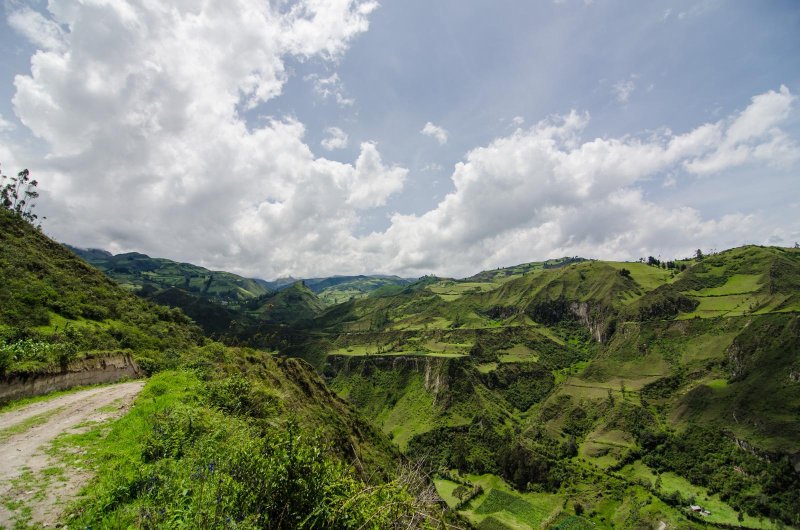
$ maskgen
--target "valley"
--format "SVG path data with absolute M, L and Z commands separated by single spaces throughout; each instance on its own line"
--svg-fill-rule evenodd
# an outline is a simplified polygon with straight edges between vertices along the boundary
M 355 480 L 381 485 L 378 491 L 401 498 L 405 513 L 392 515 L 409 523 L 420 509 L 432 527 L 495 529 L 540 528 L 660 528 L 715 527 L 776 528 L 798 524 L 800 491 L 800 250 L 751 246 L 663 264 L 566 258 L 483 272 L 462 280 L 426 276 L 414 281 L 345 277 L 297 281 L 273 290 L 268 283 L 133 254 L 114 258 L 91 251 L 118 264 L 103 270 L 120 288 L 65 249 L 7 218 L 5 259 L 31 275 L 4 288 L 4 377 L 53 377 L 71 366 L 114 355 L 130 355 L 150 380 L 132 412 L 104 433 L 108 438 L 79 437 L 70 442 L 98 454 L 149 428 L 171 433 L 164 439 L 136 436 L 123 461 L 112 457 L 109 466 L 138 461 L 158 477 L 163 465 L 191 483 L 190 466 L 224 466 L 229 474 L 239 464 L 217 452 L 218 438 L 248 454 L 250 443 L 281 443 L 283 429 L 300 429 L 305 440 L 337 440 L 324 451 L 326 466 L 350 465 Z M 173 496 L 177 483 L 126 497 L 113 513 L 99 508 L 120 480 L 141 481 L 141 471 L 116 474 L 101 464 L 76 516 L 82 521 L 128 521 L 131 514 L 152 514 L 155 506 L 183 507 L 197 522 L 213 516 L 202 508 L 206 493 L 197 489 L 187 504 Z M 205 275 L 201 285 L 217 285 L 219 291 L 198 291 L 190 274 Z M 340 303 L 322 298 L 339 285 L 347 299 Z M 396 475 L 397 466 L 412 465 L 418 479 Z M 232 489 L 225 490 L 232 504 L 246 509 Z M 195 435 L 185 422 L 202 426 Z

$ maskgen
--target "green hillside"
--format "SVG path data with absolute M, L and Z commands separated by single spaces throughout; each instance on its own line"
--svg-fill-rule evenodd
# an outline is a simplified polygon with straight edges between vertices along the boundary
M 150 257 L 144 254 L 134 252 L 115 255 L 103 250 L 68 247 L 76 254 L 106 274 L 116 282 L 131 291 L 148 295 L 161 289 L 178 288 L 196 296 L 218 303 L 238 307 L 242 302 L 253 299 L 271 292 L 264 281 L 246 278 L 228 272 L 212 271 L 192 264 L 175 262 L 167 259 Z
M 168 357 L 172 351 L 201 343 L 203 338 L 199 329 L 181 312 L 147 302 L 122 290 L 98 271 L 18 217 L 4 210 L 0 210 L 0 342 L 0 371 L 9 374 L 57 370 L 72 361 L 88 355 L 103 355 L 124 350 L 150 362 Z
M 403 287 L 413 282 L 396 276 L 360 276 L 337 276 L 325 278 L 309 279 L 303 280 L 304 284 L 317 295 L 325 305 L 333 305 L 355 299 L 363 298 L 381 289 Z
M 321 431 L 325 469 L 338 470 L 341 463 L 358 462 L 351 488 L 363 481 L 392 480 L 399 453 L 422 466 L 451 512 L 477 528 L 634 528 L 732 526 L 771 529 L 800 522 L 800 250 L 750 246 L 680 262 L 606 262 L 571 258 L 489 271 L 461 280 L 428 276 L 411 283 L 400 281 L 371 282 L 373 277 L 340 277 L 302 282 L 227 304 L 179 286 L 159 286 L 147 294 L 152 300 L 186 310 L 208 333 L 310 362 L 325 379 L 327 386 L 301 361 L 275 360 L 256 350 L 197 347 L 198 332 L 179 310 L 160 308 L 124 292 L 27 225 L 8 217 L 13 251 L 3 252 L 5 271 L 28 270 L 26 277 L 1 289 L 4 336 L 16 344 L 58 344 L 63 329 L 82 329 L 82 337 L 111 337 L 110 348 L 130 348 L 156 370 L 178 366 L 176 375 L 164 375 L 163 386 L 190 389 L 191 399 L 167 403 L 164 410 L 189 406 L 219 439 L 234 448 L 256 443 L 284 443 L 273 427 L 288 428 L 287 417 L 269 407 L 292 412 L 306 432 Z M 142 441 L 133 457 L 149 474 L 162 467 L 179 476 L 218 457 L 217 445 L 201 437 L 187 454 L 168 456 L 168 464 L 148 460 L 153 440 Z M 162 496 L 137 495 L 125 501 L 113 520 L 126 521 L 129 513 L 149 513 L 158 501 L 203 518 L 201 496 L 184 505 L 171 485 Z M 121 481 L 98 485 L 88 506 L 102 506 Z M 415 505 L 419 490 L 386 488 L 405 506 Z M 99 507 L 77 514 L 87 525 L 105 521 Z M 163 429 L 183 429 L 168 411 Z M 237 465 L 235 449 L 224 458 L 227 467 Z M 700 505 L 708 515 L 692 513 L 688 505 Z M 74 342 L 69 351 L 83 351 L 83 342 Z M 170 348 L 171 332 L 182 346 Z M 54 353 L 42 366 L 58 364 Z M 260 431 L 263 419 L 272 427 Z M 234 413 L 220 418 L 219 409 Z
M 291 324 L 311 320 L 324 310 L 325 305 L 312 290 L 307 287 L 303 281 L 298 281 L 290 286 L 275 293 L 265 295 L 247 304 L 247 313 L 259 321 L 274 323 Z
M 583 516 L 599 527 L 728 524 L 757 528 L 800 523 L 800 478 L 793 468 L 800 465 L 800 315 L 797 303 L 800 254 L 796 249 L 742 247 L 669 268 L 641 263 L 578 261 L 552 268 L 529 268 L 502 281 L 490 271 L 462 281 L 428 277 L 401 290 L 333 306 L 314 320 L 315 335 L 296 351 L 316 364 L 337 391 L 381 427 L 405 453 L 431 460 L 443 497 L 460 483 L 470 492 L 482 483 L 469 478 L 487 474 L 504 479 L 503 495 L 517 496 L 508 503 L 538 502 L 553 494 L 563 506 L 528 522 L 576 524 Z M 514 528 L 526 525 L 514 509 L 478 509 L 501 498 L 484 488 L 466 504 L 456 499 L 450 504 L 480 527 Z M 714 508 L 706 519 L 685 513 L 690 502 Z
M 110 426 L 88 424 L 59 438 L 53 451 L 95 474 L 66 515 L 70 526 L 105 528 L 429 528 L 441 527 L 444 515 L 433 499 L 430 482 L 414 468 L 406 465 L 388 439 L 328 388 L 309 365 L 298 359 L 277 359 L 262 351 L 227 347 L 203 338 L 196 326 L 179 310 L 166 308 L 138 298 L 16 216 L 0 209 L 0 385 L 7 375 L 33 376 L 38 372 L 59 372 L 77 358 L 120 350 L 130 352 L 144 370 L 153 375 L 129 412 Z M 284 291 L 283 299 L 307 294 L 301 284 Z M 15 527 L 24 527 L 31 514 L 21 511 Z

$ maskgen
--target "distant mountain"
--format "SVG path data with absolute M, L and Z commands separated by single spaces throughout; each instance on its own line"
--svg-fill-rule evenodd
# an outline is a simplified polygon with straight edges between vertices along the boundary
M 164 289 L 177 288 L 199 297 L 224 305 L 237 307 L 243 302 L 272 292 L 265 281 L 243 277 L 229 272 L 213 271 L 193 264 L 177 262 L 162 258 L 154 258 L 144 254 L 133 252 L 114 255 L 101 249 L 82 249 L 66 245 L 70 250 L 105 273 L 119 284 L 134 292 L 143 291 L 143 295 L 149 295 L 158 290 Z
M 290 286 L 274 293 L 270 293 L 250 302 L 247 306 L 247 314 L 252 317 L 258 322 L 264 322 L 284 324 L 292 324 L 313 319 L 325 309 L 325 305 L 314 292 L 305 285 L 303 281 L 297 281 Z

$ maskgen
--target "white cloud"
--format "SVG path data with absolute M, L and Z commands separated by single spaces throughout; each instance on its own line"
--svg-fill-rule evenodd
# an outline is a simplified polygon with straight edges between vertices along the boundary
M 753 97 L 750 105 L 737 116 L 725 122 L 718 122 L 713 141 L 716 147 L 702 156 L 684 162 L 686 169 L 696 174 L 711 174 L 755 160 L 777 167 L 786 167 L 797 161 L 800 156 L 800 145 L 789 137 L 778 126 L 787 119 L 796 96 L 792 95 L 786 86 L 781 86 L 779 91 L 771 91 Z M 720 130 L 724 125 L 728 126 L 724 132 Z
M 691 245 L 722 248 L 757 238 L 764 239 L 769 231 L 754 215 L 731 214 L 705 220 L 696 209 L 679 206 L 667 207 L 649 200 L 638 185 L 658 175 L 669 171 L 665 185 L 676 185 L 671 171 L 684 169 L 699 174 L 705 172 L 704 161 L 726 155 L 732 138 L 739 138 L 739 123 L 754 121 L 751 131 L 773 131 L 747 137 L 748 149 L 737 157 L 725 158 L 726 167 L 745 164 L 763 164 L 766 153 L 784 152 L 796 155 L 800 149 L 775 130 L 793 96 L 783 89 L 756 97 L 748 108 L 730 119 L 700 126 L 680 136 L 667 131 L 646 141 L 630 137 L 597 139 L 581 142 L 578 137 L 588 118 L 574 112 L 555 120 L 546 120 L 527 130 L 519 130 L 484 147 L 473 149 L 456 168 L 452 178 L 455 189 L 432 210 L 422 215 L 394 215 L 387 233 L 372 236 L 372 243 L 383 252 L 390 269 L 418 273 L 430 271 L 463 274 L 497 263 L 516 263 L 527 259 L 579 254 L 609 258 L 632 259 L 655 252 L 676 256 L 691 252 Z M 739 139 L 731 145 L 734 150 L 742 146 Z M 452 263 L 451 256 L 460 256 L 457 264 Z
M 431 122 L 427 122 L 421 131 L 420 130 L 421 134 L 434 138 L 440 145 L 446 144 L 448 139 L 448 132 L 443 128 L 434 124 Z
M 422 172 L 438 172 L 443 170 L 444 169 L 442 165 L 437 163 L 426 163 L 421 169 Z
M 286 57 L 337 59 L 355 35 L 365 30 L 375 2 L 305 0 L 290 5 L 255 0 L 166 4 L 141 0 L 126 2 L 76 2 L 51 0 L 47 17 L 64 30 L 64 49 L 52 46 L 31 56 L 31 75 L 16 76 L 13 102 L 17 116 L 48 147 L 36 175 L 49 198 L 39 205 L 49 218 L 45 229 L 63 241 L 120 250 L 136 250 L 267 277 L 288 272 L 300 273 L 323 269 L 341 270 L 357 261 L 347 251 L 358 222 L 358 210 L 384 204 L 390 194 L 401 189 L 406 171 L 383 163 L 374 144 L 363 144 L 358 159 L 351 165 L 316 157 L 304 142 L 305 126 L 292 118 L 274 119 L 256 126 L 246 124 L 242 111 L 280 95 L 287 78 Z M 336 256 L 321 266 L 318 256 Z
M 65 46 L 65 34 L 63 30 L 57 23 L 52 20 L 47 18 L 37 11 L 27 7 L 24 7 L 11 11 L 8 17 L 8 24 L 15 30 L 26 37 L 30 41 L 34 44 L 45 50 L 63 50 Z
M 468 152 L 452 173 L 451 191 L 431 210 L 419 215 L 393 213 L 387 230 L 359 237 L 364 210 L 385 206 L 403 187 L 409 171 L 383 160 L 375 143 L 362 143 L 355 162 L 343 163 L 316 156 L 305 140 L 305 126 L 292 117 L 274 118 L 256 126 L 246 122 L 243 112 L 280 95 L 289 75 L 286 60 L 337 61 L 355 36 L 366 30 L 375 2 L 306 0 L 293 4 L 252 0 L 165 5 L 153 1 L 93 2 L 49 0 L 47 16 L 30 19 L 52 21 L 52 39 L 33 41 L 43 49 L 31 57 L 31 74 L 15 78 L 14 111 L 21 122 L 48 147 L 34 173 L 44 189 L 40 209 L 49 218 L 45 228 L 61 241 L 116 250 L 134 250 L 262 277 L 318 275 L 355 272 L 470 274 L 488 265 L 573 254 L 610 258 L 634 258 L 653 253 L 668 255 L 777 236 L 755 215 L 734 213 L 707 218 L 687 206 L 659 204 L 643 191 L 644 183 L 670 174 L 677 180 L 709 175 L 743 165 L 793 167 L 800 152 L 795 139 L 784 127 L 796 97 L 785 88 L 756 96 L 743 112 L 678 135 L 665 130 L 653 137 L 581 138 L 590 117 L 577 111 L 521 129 Z M 347 98 L 335 73 L 319 84 L 326 98 Z M 442 143 L 448 141 L 445 130 L 429 122 L 422 131 Z M 14 152 L 0 142 L 1 161 L 14 164 Z M 786 221 L 785 234 L 798 232 L 797 221 Z
M 305 77 L 304 80 L 312 82 L 316 93 L 325 100 L 331 98 L 341 107 L 346 107 L 351 106 L 355 103 L 354 99 L 346 97 L 344 88 L 338 74 L 335 73 L 327 77 L 321 77 L 317 74 L 311 74 Z
M 633 75 L 631 78 L 619 81 L 612 86 L 612 93 L 618 102 L 622 103 L 626 103 L 636 88 L 636 84 Z
M 348 144 L 348 135 L 341 129 L 337 127 L 330 127 L 325 130 L 327 136 L 320 142 L 323 148 L 329 151 L 346 148 Z
M 511 122 L 513 126 L 518 127 L 523 125 L 525 121 L 523 117 L 519 116 L 514 116 L 516 117 L 512 118 Z

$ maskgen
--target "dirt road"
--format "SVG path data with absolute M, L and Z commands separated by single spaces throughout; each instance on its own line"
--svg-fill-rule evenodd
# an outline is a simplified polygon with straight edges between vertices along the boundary
M 78 432 L 87 427 L 87 422 L 103 422 L 122 415 L 145 384 L 141 380 L 89 389 L 65 395 L 0 414 L 0 527 L 13 527 L 16 522 L 26 522 L 44 526 L 52 526 L 57 520 L 65 503 L 75 496 L 89 476 L 86 471 L 72 468 L 62 460 L 48 455 L 45 450 L 60 434 Z

